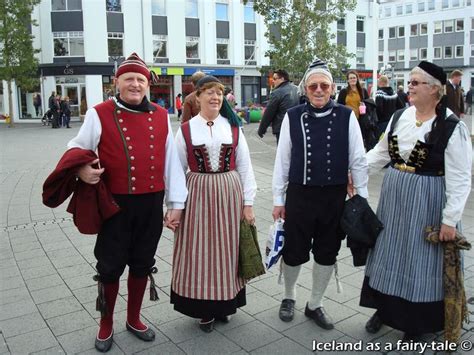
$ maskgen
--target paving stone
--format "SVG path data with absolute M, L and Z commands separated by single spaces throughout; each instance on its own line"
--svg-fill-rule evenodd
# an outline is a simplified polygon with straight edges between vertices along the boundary
M 156 326 L 159 327 L 160 325 L 168 322 L 174 320 L 175 320 L 180 318 L 184 316 L 180 313 L 174 310 L 172 305 L 168 303 L 162 303 L 142 309 L 141 313 Z
M 74 290 L 73 293 L 78 300 L 82 303 L 86 303 L 94 301 L 97 297 L 98 296 L 98 292 L 97 285 L 93 285 L 93 286 L 86 287 Z
M 51 261 L 56 268 L 62 268 L 75 265 L 79 265 L 84 263 L 84 259 L 81 255 L 76 255 L 74 256 L 59 257 L 57 258 L 51 259 Z
M 220 354 L 230 354 L 240 350 L 242 348 L 221 334 L 215 331 L 211 332 L 211 333 L 202 335 L 178 344 L 178 346 L 182 349 L 188 354 L 202 355 L 213 354 L 219 355 Z
M 90 286 L 97 285 L 97 281 L 94 281 L 91 276 L 91 275 L 87 274 L 83 275 L 67 278 L 66 277 L 64 281 L 68 287 L 72 290 L 74 290 Z
M 259 320 L 277 331 L 281 332 L 293 327 L 298 324 L 308 321 L 308 318 L 304 316 L 303 312 L 299 311 L 295 309 L 295 315 L 294 319 L 290 322 L 286 322 L 282 321 L 279 317 L 279 310 L 280 306 L 278 306 L 263 312 L 255 315 L 255 319 Z
M 249 323 L 253 321 L 254 317 L 248 314 L 240 308 L 235 314 L 231 315 L 230 322 L 226 323 L 219 322 L 215 323 L 215 329 L 219 330 L 221 332 L 228 331 L 228 330 L 236 328 Z
M 8 267 L 0 268 L 0 280 L 4 280 L 8 278 L 15 277 L 17 277 L 21 275 L 20 271 L 19 271 L 18 267 L 14 266 L 12 266 Z
M 7 338 L 15 336 L 37 330 L 47 328 L 47 325 L 41 316 L 38 312 L 28 314 L 24 315 L 0 322 L 0 328 L 4 336 Z
M 35 269 L 39 267 L 52 265 L 51 264 L 51 262 L 48 257 L 44 256 L 39 256 L 41 257 L 37 257 L 26 260 L 18 261 L 17 263 L 18 267 L 22 272 L 29 269 Z
M 153 327 L 151 327 L 155 332 L 155 340 L 152 342 L 145 342 L 139 339 L 134 335 L 128 331 L 124 331 L 114 335 L 114 341 L 120 348 L 123 351 L 127 354 L 131 354 L 148 349 L 156 345 L 164 343 L 168 341 L 169 339 L 157 329 Z
M 94 319 L 84 310 L 73 312 L 73 313 L 63 315 L 48 319 L 47 322 L 52 332 L 57 336 L 86 328 L 92 326 L 96 326 Z
M 18 288 L 2 291 L 0 291 L 0 305 L 7 305 L 11 303 L 15 303 L 24 300 L 29 300 L 30 296 L 25 286 L 20 288 Z
M 58 268 L 57 271 L 62 278 L 66 279 L 78 276 L 88 275 L 89 276 L 91 280 L 96 273 L 96 272 L 92 266 L 87 263 L 83 264 L 77 265 L 61 268 Z
M 198 327 L 198 320 L 187 317 L 184 317 L 164 324 L 159 327 L 161 332 L 166 336 L 174 343 L 179 343 L 191 339 L 196 336 L 201 332 Z
M 365 329 L 365 325 L 368 319 L 365 315 L 360 314 L 356 314 L 351 317 L 347 319 L 343 322 L 336 323 L 334 328 L 355 339 L 366 341 L 370 341 L 376 338 L 381 336 L 384 332 L 388 332 L 391 328 L 385 327 L 382 328 L 379 333 L 375 334 L 368 333 Z
M 63 285 L 64 283 L 60 276 L 56 274 L 52 274 L 52 275 L 45 276 L 33 279 L 27 280 L 26 283 L 28 288 L 30 292 L 43 289 L 48 288 L 55 286 Z
M 247 299 L 247 304 L 245 307 L 245 312 L 251 315 L 254 315 L 274 307 L 281 304 L 273 298 L 267 295 L 260 291 L 251 294 Z
M 18 317 L 24 315 L 32 313 L 37 311 L 37 307 L 30 298 L 17 302 L 4 305 L 0 305 L 0 321 L 6 320 Z
M 67 354 L 76 354 L 84 351 L 89 350 L 95 349 L 94 345 L 94 341 L 96 337 L 97 331 L 97 325 L 92 326 L 81 329 L 62 335 L 58 336 L 57 339 Z
M 4 291 L 13 289 L 17 288 L 21 288 L 25 286 L 25 284 L 22 278 L 20 277 L 10 277 L 12 278 L 0 279 L 0 291 Z
M 282 334 L 276 331 L 262 323 L 258 321 L 254 321 L 238 327 L 227 331 L 224 331 L 223 334 L 245 350 L 248 351 L 254 350 L 277 340 L 282 337 Z
M 53 347 L 35 352 L 31 353 L 33 355 L 59 355 L 66 354 L 63 349 L 59 346 L 55 346 Z
M 10 350 L 12 354 L 27 354 L 31 353 L 35 351 L 39 351 L 52 348 L 58 346 L 58 342 L 57 341 L 49 329 L 47 328 L 9 338 L 7 339 L 7 343 Z
M 312 350 L 312 342 L 313 340 L 321 342 L 329 342 L 335 340 L 345 335 L 337 329 L 329 330 L 324 330 L 318 326 L 313 322 L 308 321 L 291 328 L 288 330 L 283 332 L 282 334 L 303 346 L 305 348 Z
M 36 240 L 31 242 L 13 245 L 12 246 L 12 251 L 16 253 L 25 251 L 30 250 L 41 248 L 41 244 Z
M 23 270 L 22 269 L 21 276 L 22 274 L 24 281 L 45 276 L 56 274 L 55 268 L 50 264 L 46 265 L 44 265 L 36 268 Z
M 18 261 L 26 260 L 31 259 L 42 256 L 45 256 L 43 249 L 39 248 L 37 249 L 28 250 L 24 251 L 15 253 L 15 259 Z
M 31 294 L 36 304 L 39 304 L 67 297 L 72 296 L 71 291 L 64 285 L 60 285 L 44 289 L 31 292 Z
M 44 319 L 47 319 L 71 313 L 82 310 L 83 306 L 79 303 L 75 297 L 71 296 L 72 297 L 68 297 L 52 301 L 43 303 L 38 305 L 38 309 L 39 309 Z
M 48 252 L 66 249 L 74 247 L 70 241 L 62 241 L 56 242 L 58 241 L 51 241 L 53 242 L 46 243 L 42 243 L 42 246 L 45 251 Z
M 157 345 L 154 346 L 148 349 L 135 353 L 137 355 L 154 355 L 158 354 L 175 355 L 182 355 L 186 354 L 181 349 L 171 342 L 168 341 L 168 342 Z
M 251 354 L 259 355 L 276 354 L 274 355 L 282 354 L 280 355 L 295 354 L 310 354 L 313 352 L 303 347 L 299 344 L 290 339 L 287 338 L 283 338 L 276 341 L 252 351 L 251 350 Z

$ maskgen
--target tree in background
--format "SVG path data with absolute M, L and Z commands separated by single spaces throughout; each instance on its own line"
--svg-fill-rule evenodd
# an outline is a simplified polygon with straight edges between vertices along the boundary
M 13 126 L 13 113 L 12 84 L 14 80 L 17 85 L 25 90 L 33 88 L 38 83 L 37 74 L 37 69 L 38 61 L 34 55 L 40 51 L 33 49 L 32 43 L 33 37 L 31 33 L 31 27 L 38 25 L 32 20 L 31 16 L 34 6 L 40 3 L 40 0 L 0 0 L 0 53 L 0 80 L 5 80 L 8 84 L 8 94 L 10 121 L 10 126 Z
M 330 31 L 330 26 L 340 19 L 345 17 L 345 13 L 354 9 L 356 5 L 357 0 L 253 0 L 254 10 L 263 17 L 268 30 L 265 34 L 270 44 L 271 49 L 265 53 L 270 59 L 272 68 L 282 68 L 288 71 L 296 81 L 300 81 L 309 64 L 317 57 L 327 62 L 334 76 L 342 76 L 342 71 L 348 67 L 346 59 L 355 56 L 347 52 L 346 47 L 333 43 L 336 35 Z M 243 0 L 246 4 L 248 0 Z

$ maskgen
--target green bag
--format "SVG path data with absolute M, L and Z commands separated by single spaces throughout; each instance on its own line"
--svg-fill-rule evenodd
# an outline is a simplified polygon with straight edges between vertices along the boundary
M 240 276 L 246 280 L 249 280 L 258 276 L 265 274 L 265 269 L 262 260 L 262 256 L 260 252 L 258 243 L 257 230 L 255 226 L 249 224 L 243 219 L 240 224 L 239 249 L 239 266 L 238 271 Z

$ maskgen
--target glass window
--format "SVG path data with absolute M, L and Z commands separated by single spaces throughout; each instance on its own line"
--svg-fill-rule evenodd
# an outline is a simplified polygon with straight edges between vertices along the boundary
M 442 33 L 443 28 L 443 24 L 442 21 L 435 21 L 434 24 L 434 33 L 437 34 Z
M 253 4 L 252 2 L 248 2 L 244 7 L 244 22 L 249 23 L 255 23 L 255 13 L 253 8 Z
M 471 30 L 474 30 L 474 18 L 472 18 L 471 21 Z
M 399 26 L 398 29 L 398 37 L 400 37 L 400 38 L 405 36 L 405 27 L 403 26 Z
M 406 4 L 405 7 L 405 13 L 407 14 L 411 14 L 413 12 L 413 8 L 412 4 Z
M 383 39 L 384 34 L 384 30 L 383 29 L 379 29 L 378 33 L 378 37 L 379 39 Z
M 419 34 L 422 35 L 427 35 L 427 27 L 428 29 L 427 23 L 422 23 L 421 25 L 420 23 L 420 27 Z
M 158 58 L 167 58 L 167 36 L 165 35 L 153 35 L 153 57 L 155 62 Z
M 448 46 L 444 47 L 444 58 L 447 59 L 451 59 L 453 56 L 453 47 L 451 46 Z
M 441 47 L 434 47 L 434 51 L 433 58 L 436 59 L 441 59 L 442 57 Z
M 396 14 L 398 15 L 402 15 L 403 13 L 403 7 L 404 6 L 400 5 L 396 7 Z
M 81 0 L 52 0 L 52 11 L 67 11 L 82 10 L 82 5 Z
M 248 61 L 257 63 L 256 62 L 255 55 L 255 41 L 251 40 L 245 40 L 244 47 L 244 53 L 245 57 L 244 57 L 246 62 Z
M 443 0 L 442 3 L 442 8 L 444 9 L 449 8 L 449 0 Z
M 427 59 L 427 48 L 420 48 L 419 51 L 419 58 L 420 60 L 424 60 Z
M 396 52 L 395 50 L 391 50 L 390 52 L 389 50 L 389 54 L 388 61 L 391 62 L 395 62 L 396 60 Z
M 385 17 L 391 17 L 391 7 L 387 6 L 386 8 L 385 6 Z
M 228 21 L 228 4 L 220 3 L 216 3 L 216 20 L 227 21 Z
M 428 10 L 435 10 L 435 0 L 429 0 L 428 3 Z
M 396 36 L 396 27 L 390 27 L 389 30 L 389 38 L 395 38 Z
M 418 12 L 424 12 L 425 10 L 425 3 L 424 1 L 422 2 L 418 2 Z
M 345 30 L 345 20 L 346 19 L 342 18 L 337 21 L 337 30 Z
M 108 35 L 108 53 L 109 57 L 122 57 L 123 55 L 123 33 L 117 33 L 109 32 Z
M 471 50 L 470 57 L 474 57 L 474 45 L 471 45 Z
M 462 19 L 456 19 L 456 32 L 460 32 L 464 31 L 464 20 Z
M 445 20 L 444 23 L 444 32 L 446 33 L 450 33 L 454 31 L 454 20 Z
M 404 61 L 405 59 L 405 50 L 403 49 L 399 50 L 397 50 L 397 61 Z
M 364 32 L 364 22 L 365 18 L 360 16 L 358 16 L 357 19 L 356 26 L 357 32 Z
M 459 7 L 460 5 L 460 1 L 458 0 L 452 0 L 452 7 Z
M 197 0 L 186 0 L 185 3 L 185 17 L 192 18 L 197 18 L 198 16 L 198 4 Z
M 464 46 L 460 45 L 456 45 L 458 46 L 455 46 L 455 54 L 456 58 L 460 58 L 463 57 L 463 52 Z
M 417 60 L 418 58 L 418 49 L 410 49 L 410 60 Z
M 115 12 L 121 12 L 121 0 L 106 0 L 106 11 Z
M 186 58 L 189 59 L 198 59 L 199 57 L 199 37 L 186 37 Z
M 383 63 L 384 59 L 384 53 L 383 51 L 379 51 L 378 54 L 378 61 L 379 63 Z
M 152 15 L 158 15 L 165 16 L 166 14 L 166 9 L 165 0 L 152 0 Z
M 220 60 L 227 60 L 229 59 L 228 50 L 228 39 L 220 39 L 219 37 L 216 41 L 216 49 L 218 64 L 220 64 L 219 61 Z
M 365 48 L 361 47 L 357 47 L 356 50 L 356 63 L 360 65 L 364 65 L 365 63 Z
M 53 36 L 54 56 L 57 57 L 80 56 L 84 56 L 84 43 L 83 32 L 53 32 Z
M 418 24 L 412 24 L 414 25 L 410 25 L 410 35 L 413 36 L 417 36 L 418 34 Z

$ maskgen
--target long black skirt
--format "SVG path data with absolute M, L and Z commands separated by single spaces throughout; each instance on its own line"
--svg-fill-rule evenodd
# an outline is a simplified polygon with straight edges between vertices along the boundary
M 235 314 L 238 308 L 246 305 L 246 290 L 244 286 L 238 293 L 234 299 L 225 301 L 205 300 L 194 299 L 180 296 L 171 290 L 170 300 L 173 305 L 175 310 L 183 314 L 194 318 L 203 319 L 217 318 Z
M 416 303 L 418 302 L 411 302 L 399 297 L 384 294 L 374 289 L 369 286 L 369 277 L 365 277 L 361 291 L 360 306 L 376 309 L 380 318 L 384 324 L 412 335 L 418 335 L 437 332 L 444 330 L 444 301 Z

